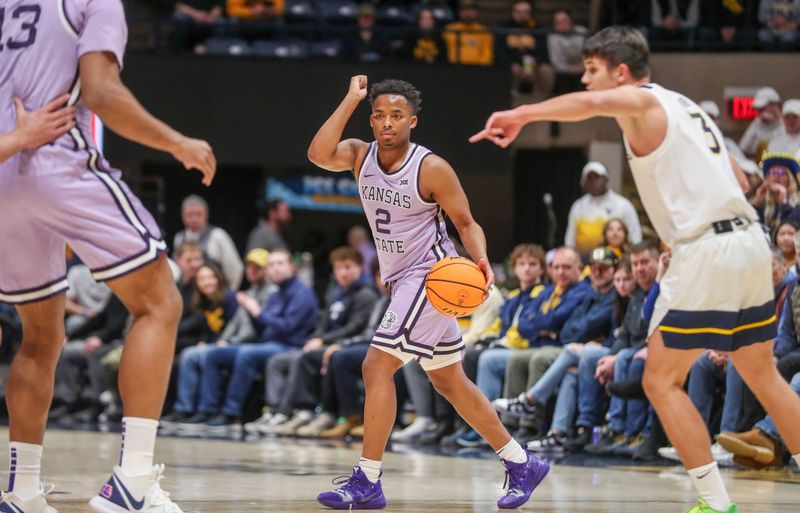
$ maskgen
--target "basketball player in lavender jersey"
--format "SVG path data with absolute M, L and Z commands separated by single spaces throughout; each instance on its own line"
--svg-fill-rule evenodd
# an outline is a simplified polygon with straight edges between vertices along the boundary
M 599 116 L 614 118 L 620 126 L 636 184 L 655 230 L 672 251 L 670 268 L 660 283 L 660 292 L 651 321 L 644 387 L 681 458 L 701 499 L 689 513 L 738 512 L 737 506 L 730 500 L 711 452 L 705 424 L 682 388 L 689 369 L 705 348 L 728 352 L 739 373 L 771 415 L 799 465 L 800 459 L 800 400 L 777 371 L 771 356 L 775 331 L 770 250 L 754 211 L 737 183 L 719 128 L 692 100 L 649 81 L 648 46 L 640 32 L 626 27 L 608 27 L 587 40 L 583 51 L 585 70 L 582 80 L 589 91 L 569 94 L 540 103 L 492 114 L 483 130 L 471 138 L 472 143 L 485 138 L 505 148 L 514 141 L 524 124 L 536 121 L 579 121 Z
M 375 509 L 385 507 L 387 503 L 381 488 L 381 460 L 397 414 L 394 375 L 408 361 L 418 360 L 438 391 L 451 402 L 462 417 L 489 442 L 499 455 L 508 475 L 508 491 L 498 502 L 500 508 L 515 508 L 525 503 L 549 470 L 548 464 L 532 456 L 509 435 L 486 398 L 464 374 L 461 363 L 463 344 L 456 321 L 439 313 L 428 303 L 424 290 L 425 275 L 436 261 L 456 254 L 445 230 L 443 214 L 450 216 L 466 249 L 487 277 L 487 290 L 495 279 L 487 261 L 485 235 L 471 215 L 467 199 L 455 173 L 448 163 L 425 148 L 410 141 L 411 130 L 418 124 L 417 113 L 421 102 L 420 93 L 409 83 L 397 80 L 386 80 L 372 86 L 368 97 L 372 108 L 370 123 L 376 141 L 369 143 L 354 139 L 342 139 L 343 130 L 349 119 L 368 92 L 366 76 L 356 76 L 351 79 L 348 93 L 337 109 L 319 130 L 310 145 L 307 156 L 318 166 L 334 172 L 352 171 L 358 183 L 362 203 L 373 233 L 379 259 L 382 280 L 390 286 L 391 301 L 366 357 L 363 368 L 366 391 L 364 444 L 361 458 L 352 475 L 334 483 L 343 485 L 337 490 L 320 494 L 319 503 L 335 509 Z
M 0 133 L 13 140 L 21 104 L 28 110 L 39 109 L 61 95 L 76 123 L 67 122 L 68 132 L 48 144 L 10 145 L 0 164 L 0 237 L 9 243 L 0 246 L 0 301 L 16 304 L 23 324 L 23 341 L 9 372 L 7 395 L 10 423 L 10 473 L 8 491 L 1 494 L 0 513 L 54 513 L 44 498 L 40 475 L 44 430 L 53 387 L 54 373 L 64 339 L 65 279 L 65 245 L 69 245 L 90 269 L 96 281 L 105 281 L 134 315 L 120 369 L 119 385 L 124 404 L 123 439 L 120 462 L 90 505 L 94 511 L 116 513 L 132 510 L 151 513 L 177 513 L 181 511 L 159 486 L 164 466 L 152 464 L 155 438 L 172 361 L 181 301 L 163 253 L 166 247 L 155 221 L 101 155 L 90 137 L 91 111 L 95 111 L 111 130 L 130 140 L 170 153 L 186 167 L 201 170 L 204 184 L 210 184 L 217 164 L 208 143 L 181 135 L 146 112 L 119 79 L 127 32 L 121 0 L 4 0 L 0 6 Z M 44 139 L 53 138 L 49 124 L 41 131 Z

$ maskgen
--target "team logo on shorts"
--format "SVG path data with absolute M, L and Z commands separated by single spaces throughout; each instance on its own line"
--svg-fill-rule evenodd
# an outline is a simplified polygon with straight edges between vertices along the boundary
M 389 330 L 397 321 L 397 314 L 391 311 L 387 311 L 384 316 L 381 322 L 380 327 L 381 330 Z

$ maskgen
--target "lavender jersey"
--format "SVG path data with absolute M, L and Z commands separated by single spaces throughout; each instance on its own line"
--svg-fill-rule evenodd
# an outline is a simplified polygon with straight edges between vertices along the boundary
M 90 269 L 96 281 L 118 278 L 154 261 L 166 248 L 157 225 L 149 213 L 121 180 L 119 171 L 111 168 L 99 153 L 91 136 L 91 114 L 80 99 L 79 58 L 89 52 L 110 52 L 121 67 L 127 31 L 121 0 L 1 0 L 0 14 L 0 133 L 10 132 L 16 125 L 13 98 L 19 98 L 27 110 L 38 109 L 66 92 L 70 93 L 69 104 L 77 106 L 76 127 L 56 140 L 39 148 L 22 151 L 0 165 L 0 239 L 10 242 L 0 246 L 0 300 L 17 304 L 41 300 L 67 290 L 65 249 L 68 244 Z
M 88 154 L 74 151 L 80 146 L 96 150 L 91 136 L 91 113 L 80 100 L 80 83 L 78 75 L 79 57 L 90 52 L 111 52 L 121 67 L 127 35 L 127 29 L 121 0 L 3 0 L 2 47 L 0 51 L 0 133 L 6 133 L 14 129 L 16 121 L 13 98 L 18 97 L 28 111 L 40 108 L 64 93 L 70 92 L 70 104 L 77 105 L 76 128 L 61 137 L 52 144 L 44 146 L 35 151 L 19 153 L 0 166 L 0 171 L 36 169 L 41 170 L 49 168 L 57 162 L 63 164 L 71 161 L 84 167 Z
M 406 275 L 425 272 L 438 260 L 456 254 L 452 243 L 447 236 L 441 207 L 437 203 L 427 201 L 422 198 L 419 191 L 420 171 L 423 161 L 431 152 L 422 146 L 411 144 L 403 164 L 396 172 L 387 173 L 378 162 L 377 145 L 374 141 L 370 146 L 361 168 L 358 180 L 361 201 L 372 231 L 380 265 L 382 279 L 386 284 Z

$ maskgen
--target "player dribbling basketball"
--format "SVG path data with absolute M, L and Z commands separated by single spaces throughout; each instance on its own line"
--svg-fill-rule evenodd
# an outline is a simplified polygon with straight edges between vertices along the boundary
M 362 203 L 375 239 L 383 282 L 390 286 L 391 302 L 372 343 L 363 366 L 366 391 L 364 444 L 361 458 L 352 475 L 334 483 L 343 485 L 335 491 L 319 494 L 319 503 L 335 509 L 380 509 L 388 504 L 381 489 L 381 460 L 396 416 L 396 399 L 393 376 L 404 364 L 416 359 L 427 372 L 434 386 L 472 427 L 481 434 L 498 453 L 508 474 L 508 490 L 497 502 L 500 508 L 515 508 L 525 503 L 550 469 L 547 463 L 532 456 L 512 438 L 500 422 L 489 401 L 465 375 L 460 363 L 463 346 L 455 319 L 443 316 L 428 303 L 424 290 L 426 273 L 435 262 L 456 254 L 445 230 L 443 212 L 450 216 L 458 230 L 465 247 L 486 276 L 487 289 L 495 279 L 487 261 L 485 235 L 472 217 L 466 197 L 455 173 L 449 164 L 423 147 L 410 142 L 411 130 L 417 125 L 420 94 L 411 84 L 397 80 L 386 80 L 373 85 L 369 95 L 372 110 L 370 122 L 376 141 L 369 143 L 354 139 L 341 140 L 345 125 L 362 100 L 367 97 L 367 76 L 356 76 L 351 79 L 348 93 L 337 109 L 317 132 L 308 151 L 309 160 L 321 167 L 334 172 L 353 171 L 358 184 Z

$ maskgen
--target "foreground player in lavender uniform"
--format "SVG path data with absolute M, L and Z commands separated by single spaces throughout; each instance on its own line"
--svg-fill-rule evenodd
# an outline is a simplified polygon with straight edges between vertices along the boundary
M 434 263 L 456 253 L 445 231 L 443 213 L 449 215 L 458 230 L 465 247 L 486 276 L 488 288 L 494 282 L 494 276 L 487 262 L 485 237 L 482 228 L 472 219 L 467 199 L 450 164 L 423 147 L 410 142 L 411 130 L 417 125 L 420 94 L 411 84 L 397 80 L 386 80 L 372 86 L 369 97 L 372 108 L 370 121 L 376 141 L 371 143 L 353 139 L 341 140 L 345 125 L 362 100 L 367 97 L 367 76 L 356 76 L 351 79 L 348 93 L 337 109 L 316 134 L 307 153 L 310 160 L 321 167 L 334 172 L 353 171 L 358 182 L 361 199 L 376 242 L 382 279 L 391 288 L 391 301 L 366 357 L 363 368 L 366 391 L 364 444 L 361 458 L 352 475 L 333 482 L 344 485 L 337 490 L 320 494 L 318 502 L 335 509 L 375 509 L 385 507 L 387 503 L 381 488 L 381 460 L 397 413 L 393 374 L 411 360 L 419 360 L 435 387 L 497 452 L 507 472 L 508 490 L 498 502 L 500 508 L 515 508 L 525 503 L 550 469 L 547 463 L 532 456 L 509 435 L 486 398 L 465 375 L 461 363 L 463 344 L 455 319 L 443 316 L 428 303 L 424 290 L 425 275 Z
M 739 512 L 728 496 L 712 454 L 705 424 L 682 388 L 687 374 L 700 352 L 707 348 L 728 352 L 738 371 L 774 419 L 796 461 L 800 464 L 800 399 L 776 370 L 771 357 L 775 326 L 771 272 L 771 253 L 756 216 L 737 182 L 718 127 L 692 100 L 650 82 L 646 39 L 634 28 L 608 27 L 587 40 L 584 47 L 585 72 L 582 80 L 589 90 L 493 114 L 482 131 L 471 138 L 472 143 L 485 138 L 504 148 L 511 144 L 526 123 L 537 121 L 579 121 L 599 116 L 614 117 L 622 131 L 631 168 L 643 202 L 657 232 L 672 251 L 671 266 L 660 283 L 660 293 L 650 325 L 649 352 L 644 377 L 644 387 L 701 498 L 690 513 Z
M 155 221 L 120 178 L 120 172 L 109 167 L 90 138 L 91 108 L 113 131 L 130 140 L 170 153 L 186 167 L 201 170 L 204 184 L 210 184 L 217 166 L 209 144 L 181 135 L 146 112 L 119 79 L 127 32 L 122 5 L 119 0 L 4 0 L 0 54 L 0 146 L 0 237 L 11 242 L 0 247 L 0 300 L 16 304 L 23 324 L 23 341 L 10 370 L 7 393 L 11 464 L 8 491 L 1 494 L 0 513 L 55 513 L 47 504 L 39 478 L 46 416 L 52 397 L 54 373 L 64 339 L 65 245 L 69 244 L 99 281 L 106 281 L 134 315 L 120 369 L 119 385 L 124 404 L 123 439 L 120 461 L 106 485 L 89 504 L 94 511 L 115 513 L 133 510 L 149 513 L 179 513 L 180 509 L 159 486 L 164 466 L 153 464 L 155 437 L 172 361 L 181 302 L 163 252 L 166 248 Z M 70 118 L 68 122 L 49 119 L 40 127 L 43 140 L 18 142 L 20 128 L 29 116 L 52 118 L 57 111 Z M 66 109 L 42 106 L 66 93 L 60 100 Z M 55 127 L 69 132 L 55 138 Z M 20 106 L 40 111 L 24 113 Z

